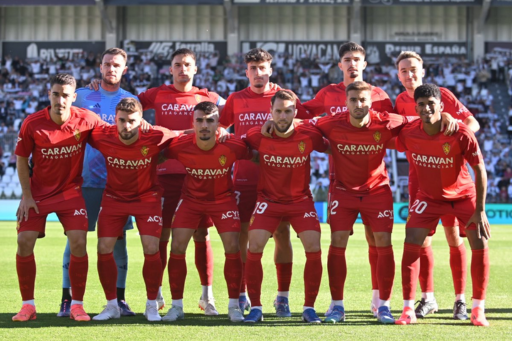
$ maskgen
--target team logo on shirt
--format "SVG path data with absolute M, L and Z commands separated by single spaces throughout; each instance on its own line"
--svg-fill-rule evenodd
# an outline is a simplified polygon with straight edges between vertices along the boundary
M 306 145 L 302 140 L 298 145 L 298 148 L 301 153 L 304 153 Z
M 224 166 L 226 164 L 227 158 L 225 155 L 221 155 L 219 158 L 219 162 L 221 166 Z
M 251 227 L 255 219 L 255 217 L 253 214 L 250 219 L 250 223 L 249 221 L 250 225 Z
M 381 133 L 378 131 L 376 131 L 373 135 L 374 139 L 377 143 L 380 142 L 381 138 Z
M 81 132 L 77 129 L 75 129 L 74 134 L 75 139 L 78 141 L 79 141 L 81 136 Z
M 448 155 L 450 151 L 450 144 L 448 143 L 444 143 L 442 147 L 445 154 Z
M 148 152 L 149 152 L 149 148 L 147 146 L 143 146 L 141 149 L 141 153 L 144 157 L 147 156 Z
M 202 102 L 202 100 L 201 96 L 196 94 L 195 96 L 194 96 L 197 102 L 198 103 Z

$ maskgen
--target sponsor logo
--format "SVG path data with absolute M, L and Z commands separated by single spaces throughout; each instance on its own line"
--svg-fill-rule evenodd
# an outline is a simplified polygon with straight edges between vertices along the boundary
M 305 218 L 317 218 L 317 213 L 315 212 L 305 212 L 304 216 L 302 217 Z
M 304 153 L 306 145 L 302 140 L 298 145 L 298 148 L 301 153 Z
M 394 217 L 394 213 L 393 210 L 386 210 L 379 212 L 378 217 L 379 218 L 392 218 Z
M 240 220 L 239 213 L 238 211 L 228 211 L 224 213 L 223 213 L 221 218 L 222 220 L 229 219 Z
M 333 106 L 334 107 L 330 107 L 330 113 L 333 115 L 343 112 L 347 111 L 347 107 Z
M 87 213 L 86 209 L 78 209 L 80 210 L 75 210 L 74 215 L 75 216 L 83 216 L 87 217 Z
M 183 104 L 169 103 L 165 103 L 161 105 L 161 110 L 160 114 L 164 115 L 185 116 L 192 116 L 193 114 L 193 110 L 195 106 L 194 104 Z
M 304 166 L 309 159 L 309 154 L 308 156 L 288 157 L 276 156 L 265 154 L 263 156 L 264 164 L 274 167 L 291 168 L 295 168 Z
M 160 216 L 149 216 L 147 222 L 151 222 L 156 223 L 161 226 L 162 224 L 162 217 Z
M 152 42 L 148 49 L 148 51 L 151 57 L 160 54 L 164 55 L 164 60 L 169 60 L 173 52 L 178 49 L 185 48 L 189 49 L 193 51 L 197 54 L 204 53 L 213 53 L 216 49 L 215 44 L 206 42 Z
M 272 117 L 271 113 L 242 113 L 238 115 L 239 119 L 239 123 L 241 126 L 246 125 L 256 126 L 257 125 L 262 125 L 267 121 L 271 119 Z
M 78 155 L 83 150 L 82 145 L 82 143 L 78 143 L 78 144 L 70 146 L 57 147 L 51 148 L 45 148 L 41 149 L 41 152 L 43 156 L 43 158 L 52 159 L 66 158 L 71 157 L 75 155 Z M 76 139 L 76 134 L 75 137 Z
M 226 163 L 227 157 L 225 155 L 221 155 L 219 158 L 219 162 L 221 166 L 224 166 Z
M 134 169 L 147 168 L 151 163 L 151 158 L 147 158 L 138 160 L 127 160 L 109 156 L 110 157 L 107 157 L 108 166 L 115 167 L 113 168 L 128 169 Z
M 215 169 L 216 168 L 208 169 L 204 169 L 186 168 L 187 173 L 192 176 L 196 178 L 203 179 L 216 179 L 224 177 L 230 174 L 230 167 L 225 167 L 227 168 Z
M 141 153 L 144 157 L 147 156 L 148 152 L 149 152 L 149 148 L 147 146 L 143 146 L 141 149 Z
M 413 161 L 418 165 L 423 167 L 443 169 L 446 168 L 454 168 L 454 157 L 440 157 L 434 156 L 420 155 L 413 153 L 412 156 Z M 443 148 L 444 150 L 444 145 Z
M 450 151 L 450 144 L 448 143 L 444 143 L 446 144 L 443 144 L 442 148 L 445 154 L 448 155 Z
M 97 103 L 92 107 L 97 108 L 101 108 L 100 103 Z
M 374 140 L 378 143 L 379 141 L 380 143 L 381 137 L 381 133 L 378 131 L 376 131 L 373 135 Z
M 356 145 L 342 144 L 338 144 L 337 147 L 338 152 L 342 154 L 356 155 L 361 154 L 363 155 L 378 154 L 384 151 L 384 146 L 383 144 L 373 145 Z
M 18 136 L 16 143 L 16 146 L 21 140 L 22 142 L 22 138 Z
M 74 134 L 75 139 L 78 141 L 79 141 L 81 136 L 81 132 L 77 129 L 75 129 Z
M 472 153 L 472 156 L 476 157 L 477 156 L 480 154 L 480 150 L 475 151 L 477 152 Z

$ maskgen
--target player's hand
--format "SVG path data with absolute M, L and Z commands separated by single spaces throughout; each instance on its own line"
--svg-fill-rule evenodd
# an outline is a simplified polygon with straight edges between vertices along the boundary
M 458 121 L 459 120 L 454 119 L 449 113 L 445 112 L 444 111 L 441 115 L 441 132 L 445 131 L 444 132 L 444 135 L 448 136 L 452 136 L 451 135 L 459 130 Z
M 101 81 L 102 80 L 96 79 L 92 79 L 90 83 L 85 87 L 87 87 L 91 90 L 98 91 L 100 87 Z
M 23 220 L 23 217 L 27 222 L 30 209 L 34 209 L 37 214 L 39 214 L 39 210 L 34 199 L 32 198 L 22 198 L 19 205 L 16 215 L 17 217 L 17 221 L 20 222 Z
M 487 240 L 489 240 L 491 236 L 491 229 L 485 211 L 475 211 L 475 212 L 472 216 L 468 221 L 466 225 L 468 228 L 472 223 L 473 225 L 474 223 L 477 228 L 477 232 L 479 240 L 480 239 L 484 238 Z
M 265 122 L 262 127 L 261 130 L 261 134 L 266 137 L 272 138 L 272 134 L 274 129 L 274 121 L 270 120 L 266 122 Z
M 223 143 L 231 137 L 230 133 L 224 128 L 223 127 L 219 127 L 216 132 L 217 138 L 219 143 Z
M 140 128 L 143 133 L 147 133 L 154 128 L 153 127 L 153 126 L 144 119 L 141 120 Z

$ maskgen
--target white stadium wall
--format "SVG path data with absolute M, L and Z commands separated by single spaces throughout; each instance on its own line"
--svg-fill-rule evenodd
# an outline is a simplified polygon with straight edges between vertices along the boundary
M 485 41 L 505 41 L 512 42 L 512 7 L 494 7 L 490 9 L 489 16 L 485 26 Z

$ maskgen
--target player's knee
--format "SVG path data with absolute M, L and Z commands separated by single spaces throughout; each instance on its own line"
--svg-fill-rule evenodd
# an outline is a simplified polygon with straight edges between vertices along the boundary
M 392 233 L 381 232 L 380 233 L 376 233 L 372 236 L 374 236 L 374 245 L 380 247 L 386 247 L 391 245 L 391 239 L 392 241 L 391 234 Z
M 237 253 L 240 249 L 238 240 L 234 238 L 233 238 L 224 242 L 225 253 Z
M 160 239 L 161 242 L 168 242 L 170 240 L 171 232 L 171 228 L 163 228 L 162 231 Z
M 85 255 L 86 253 L 86 238 L 75 238 L 77 239 L 70 240 L 70 252 L 75 256 L 76 256 L 80 257 Z
M 311 253 L 313 252 L 317 252 L 321 250 L 320 242 L 319 241 L 317 242 L 313 242 L 304 244 L 304 246 L 305 252 Z
M 173 239 L 171 243 L 171 253 L 178 255 L 181 255 L 186 253 L 186 245 L 183 244 L 185 243 L 182 243 L 175 239 Z
M 273 233 L 273 237 L 276 243 L 278 243 L 281 245 L 286 245 L 290 243 L 290 232 L 288 228 L 284 227 L 280 227 Z
M 198 228 L 194 233 L 193 237 L 194 241 L 199 242 L 205 242 L 207 241 L 208 233 L 208 229 L 206 228 Z
M 151 255 L 153 255 L 159 252 L 159 247 L 158 243 L 148 243 L 144 245 L 143 246 L 143 250 L 144 254 Z
M 33 253 L 34 244 L 31 239 L 23 236 L 19 235 L 17 240 L 18 246 L 18 254 L 21 256 L 27 256 Z

